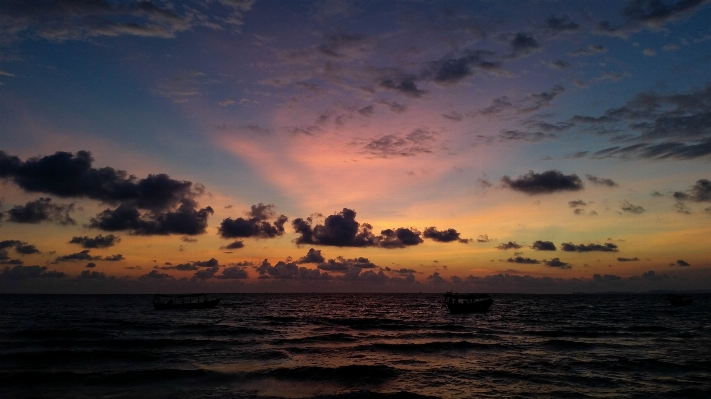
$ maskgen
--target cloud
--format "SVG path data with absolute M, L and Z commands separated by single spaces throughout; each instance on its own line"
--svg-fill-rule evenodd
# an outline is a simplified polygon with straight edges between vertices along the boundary
M 214 266 L 198 270 L 193 276 L 191 279 L 194 281 L 197 280 L 203 280 L 211 278 L 215 276 L 215 275 L 219 270 L 219 266 L 215 265 L 217 266 Z
M 559 59 L 555 60 L 553 60 L 548 63 L 548 66 L 555 69 L 565 69 L 571 67 L 571 65 L 569 62 Z
M 198 24 L 202 18 L 192 18 L 198 15 L 195 9 L 190 8 L 182 15 L 177 13 L 178 7 L 162 7 L 149 0 L 133 3 L 114 4 L 110 2 L 100 2 L 77 0 L 70 0 L 27 3 L 21 0 L 10 0 L 0 3 L 0 26 L 15 39 L 38 37 L 53 41 L 76 40 L 88 40 L 94 37 L 103 36 L 114 37 L 120 35 L 165 38 L 172 38 L 177 33 L 191 29 L 194 24 Z
M 30 223 L 34 224 L 46 221 L 62 225 L 72 225 L 76 223 L 74 219 L 69 214 L 74 211 L 74 203 L 66 205 L 52 203 L 51 198 L 40 198 L 34 201 L 28 202 L 23 206 L 15 206 L 8 211 L 9 221 L 17 223 Z M 0 152 L 0 157 L 3 155 Z M 0 177 L 2 176 L 0 171 Z
M 484 234 L 485 235 L 479 235 L 476 240 L 476 242 L 481 243 L 483 243 L 492 241 L 494 240 L 490 239 L 488 235 Z
M 580 207 L 583 206 L 587 206 L 587 203 L 582 200 L 574 200 L 568 202 L 569 207 L 574 208 Z
M 460 238 L 460 233 L 452 228 L 445 230 L 439 231 L 434 227 L 427 227 L 424 231 L 423 236 L 438 242 L 448 242 L 457 241 L 464 244 L 468 243 L 473 240 L 471 239 Z
M 571 269 L 572 265 L 566 262 L 561 261 L 559 258 L 554 258 L 549 261 L 545 260 L 543 262 L 546 266 L 564 269 Z
M 639 258 L 635 257 L 631 258 L 622 257 L 618 257 L 617 260 L 619 262 L 630 262 L 639 261 Z
M 495 54 L 487 50 L 472 50 L 464 53 L 461 57 L 451 58 L 447 58 L 430 63 L 429 69 L 421 74 L 421 78 L 431 80 L 440 85 L 450 85 L 455 84 L 474 74 L 478 71 L 492 72 L 501 68 L 501 63 L 497 61 L 489 61 Z M 521 44 L 521 51 L 524 51 L 525 44 Z
M 539 264 L 542 263 L 538 260 L 530 258 L 526 258 L 519 256 L 514 257 L 516 258 L 510 258 L 506 261 L 510 263 L 527 264 Z
M 503 243 L 496 247 L 498 249 L 502 250 L 515 249 L 519 249 L 523 247 L 515 242 L 508 241 L 510 242 L 506 243 Z
M 21 280 L 35 278 L 62 278 L 66 277 L 66 274 L 55 270 L 51 271 L 47 271 L 47 267 L 34 265 L 35 266 L 26 266 L 19 265 L 12 267 L 6 266 L 0 273 L 0 280 Z
M 368 154 L 380 158 L 407 157 L 434 152 L 433 145 L 436 141 L 436 133 L 421 129 L 415 129 L 410 133 L 403 137 L 392 134 L 387 135 L 371 140 L 364 146 L 363 151 Z
M 411 78 L 404 78 L 397 81 L 391 79 L 387 79 L 380 82 L 380 87 L 396 91 L 400 93 L 408 96 L 414 98 L 418 98 L 423 96 L 426 92 L 418 88 L 416 82 Z
M 73 244 L 78 244 L 85 248 L 91 249 L 98 248 L 106 248 L 111 247 L 115 245 L 121 241 L 120 237 L 116 236 L 112 234 L 102 235 L 100 234 L 93 238 L 86 236 L 74 236 L 69 242 Z
M 314 248 L 310 248 L 306 255 L 295 262 L 295 263 L 299 264 L 308 263 L 323 263 L 326 261 L 321 252 L 321 250 L 315 250 Z
M 175 278 L 169 274 L 165 273 L 162 273 L 157 270 L 152 270 L 152 271 L 146 274 L 139 277 L 139 280 L 174 280 Z
M 600 178 L 592 175 L 587 174 L 589 175 L 586 175 L 587 180 L 591 182 L 596 185 L 601 185 L 609 187 L 616 187 L 619 185 L 611 179 L 604 178 Z
M 353 269 L 357 269 L 358 274 L 361 269 L 374 269 L 378 267 L 366 258 L 362 257 L 350 259 L 346 259 L 342 257 L 338 257 L 337 259 L 331 259 L 318 265 L 317 268 L 323 270 L 337 272 L 353 272 Z
M 376 237 L 377 246 L 383 248 L 403 248 L 420 244 L 424 241 L 420 237 L 421 233 L 415 229 L 409 228 L 398 228 L 396 229 L 390 229 L 382 230 L 380 236 Z
M 90 263 L 87 263 L 85 267 L 88 268 L 95 268 L 96 266 L 97 265 L 93 262 L 88 262 Z
M 609 50 L 605 46 L 601 45 L 593 45 L 591 44 L 584 48 L 578 49 L 567 54 L 573 56 L 588 56 L 605 53 Z
M 680 259 L 675 262 L 676 263 L 671 263 L 670 266 L 674 266 L 687 267 L 691 265 L 687 262 L 683 260 Z
M 216 278 L 221 279 L 245 279 L 249 277 L 248 273 L 242 268 L 235 266 L 230 267 L 223 268 L 222 274 L 215 276 Z
M 304 219 L 298 218 L 291 223 L 296 232 L 300 235 L 295 241 L 297 245 L 321 245 L 345 247 L 379 247 L 389 249 L 418 245 L 424 241 L 420 238 L 421 233 L 415 229 L 405 228 L 390 229 L 382 230 L 379 236 L 373 234 L 371 225 L 367 223 L 361 224 L 355 220 L 356 212 L 344 207 L 341 212 L 327 217 L 323 224 L 315 224 L 312 217 Z
M 104 257 L 103 260 L 108 261 L 120 261 L 125 259 L 122 254 L 114 254 L 116 255 L 112 255 Z
M 271 204 L 267 205 L 260 203 L 257 205 L 252 205 L 250 211 L 246 213 L 247 218 L 240 217 L 235 219 L 229 218 L 224 219 L 217 230 L 222 238 L 253 238 L 264 239 L 277 237 L 284 234 L 284 224 L 289 220 L 284 214 L 277 217 L 274 211 L 275 206 Z M 276 218 L 271 224 L 268 220 Z
M 244 245 L 243 241 L 241 241 L 237 240 L 225 246 L 219 248 L 222 249 L 239 249 L 244 247 Z
M 556 251 L 556 247 L 554 243 L 549 241 L 535 241 L 531 247 L 532 249 L 540 251 Z
M 687 200 L 694 202 L 711 202 L 711 182 L 707 179 L 699 179 L 694 185 L 691 189 L 686 192 L 679 192 L 681 191 L 674 192 L 673 197 L 678 200 L 682 201 Z
M 620 209 L 625 212 L 627 212 L 635 214 L 640 214 L 645 212 L 646 211 L 642 206 L 634 205 L 625 200 L 625 201 L 622 202 L 621 207 Z
M 583 189 L 583 184 L 580 178 L 576 174 L 566 175 L 556 170 L 551 170 L 540 173 L 535 173 L 531 170 L 527 175 L 523 175 L 513 180 L 508 176 L 504 176 L 501 180 L 504 186 L 530 195 L 547 194 L 562 191 L 578 191 Z
M 206 261 L 195 261 L 174 265 L 167 263 L 163 266 L 155 267 L 161 270 L 168 270 L 189 271 L 193 271 L 200 270 L 201 267 L 211 268 L 219 267 L 219 261 L 214 258 L 212 258 Z
M 214 212 L 211 207 L 197 209 L 195 198 L 203 193 L 204 188 L 187 181 L 177 181 L 164 174 L 150 175 L 143 179 L 138 179 L 126 172 L 108 167 L 98 169 L 91 167 L 93 159 L 88 151 L 80 151 L 75 154 L 64 152 L 58 152 L 53 155 L 28 159 L 24 161 L 0 151 L 0 177 L 12 181 L 27 192 L 43 192 L 62 197 L 88 198 L 112 205 L 119 205 L 115 210 L 107 209 L 91 219 L 89 226 L 107 231 L 116 231 L 127 230 L 133 234 L 143 235 L 164 234 L 183 234 L 192 235 L 204 233 L 207 225 L 207 217 Z
M 87 249 L 80 252 L 62 256 L 56 257 L 52 263 L 68 262 L 79 261 L 89 261 L 100 260 L 103 258 L 100 256 L 94 256 L 90 255 L 90 250 Z
M 654 30 L 658 30 L 668 23 L 691 15 L 702 7 L 706 2 L 706 0 L 679 0 L 673 1 L 643 0 L 633 0 L 628 2 L 622 13 L 625 22 L 621 26 L 614 27 L 607 21 L 601 21 L 597 26 L 597 33 L 626 38 L 631 34 L 637 32 L 643 28 Z
M 256 269 L 260 276 L 260 278 L 270 278 L 284 280 L 329 280 L 333 277 L 327 273 L 323 273 L 318 269 L 310 269 L 303 267 L 299 267 L 296 263 L 290 262 L 288 263 L 280 261 L 273 266 L 265 259 L 260 266 Z
M 521 57 L 529 54 L 534 51 L 540 49 L 540 45 L 536 39 L 529 33 L 519 32 L 514 35 L 509 41 L 509 43 L 512 49 L 512 53 L 509 57 Z
M 598 244 L 590 243 L 592 244 L 575 244 L 568 242 L 570 243 L 561 243 L 561 251 L 572 252 L 591 252 L 595 251 L 602 252 L 618 252 L 618 246 L 612 243 Z
M 559 17 L 553 15 L 545 20 L 545 27 L 549 32 L 553 34 L 574 32 L 580 30 L 580 25 L 572 20 L 568 16 L 564 15 Z

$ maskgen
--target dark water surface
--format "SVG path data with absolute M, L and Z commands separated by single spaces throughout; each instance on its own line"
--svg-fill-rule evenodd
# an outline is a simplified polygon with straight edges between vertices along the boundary
M 238 398 L 247 397 L 302 398 L 403 398 L 417 395 L 447 398 L 550 398 L 568 397 L 611 398 L 711 398 L 711 297 L 699 295 L 691 306 L 671 307 L 662 295 L 494 295 L 494 305 L 486 314 L 450 315 L 441 306 L 441 295 L 329 294 L 251 295 L 225 295 L 217 310 L 154 311 L 148 295 L 0 295 L 0 398 Z

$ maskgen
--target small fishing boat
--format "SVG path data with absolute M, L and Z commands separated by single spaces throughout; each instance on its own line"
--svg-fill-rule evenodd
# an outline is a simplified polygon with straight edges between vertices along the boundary
M 172 309 L 206 309 L 215 308 L 221 300 L 221 298 L 209 299 L 206 294 L 199 294 L 166 295 L 155 294 L 153 301 L 154 307 L 157 310 Z
M 669 294 L 668 293 L 667 298 L 672 306 L 679 306 L 688 305 L 692 303 L 693 302 L 693 298 L 692 297 L 676 295 L 677 294 Z
M 483 312 L 487 311 L 493 303 L 493 299 L 487 294 L 463 294 L 453 293 L 450 291 L 444 295 L 445 298 L 444 303 L 449 310 L 451 314 L 456 314 Z

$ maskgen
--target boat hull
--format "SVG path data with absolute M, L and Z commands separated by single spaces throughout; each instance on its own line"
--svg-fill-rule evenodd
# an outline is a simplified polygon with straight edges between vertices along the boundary
M 186 303 L 154 303 L 154 307 L 156 310 L 185 309 L 207 309 L 214 308 L 218 305 L 222 298 L 200 302 Z

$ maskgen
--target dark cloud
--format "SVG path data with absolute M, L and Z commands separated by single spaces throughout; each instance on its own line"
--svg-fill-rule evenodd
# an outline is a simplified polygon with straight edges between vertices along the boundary
M 493 240 L 488 237 L 488 235 L 484 234 L 486 235 L 479 235 L 476 240 L 479 243 L 483 243 L 493 241 Z
M 260 203 L 257 205 L 252 205 L 250 211 L 246 213 L 247 218 L 240 217 L 235 219 L 229 218 L 224 219 L 218 229 L 220 236 L 224 238 L 253 238 L 264 239 L 277 237 L 284 234 L 284 224 L 289 220 L 284 214 L 277 217 L 274 211 L 275 206 L 271 204 L 267 205 Z M 277 219 L 273 222 L 269 222 L 270 219 Z
M 219 270 L 219 266 L 213 266 L 206 268 L 198 270 L 194 275 L 193 274 L 192 280 L 203 280 L 211 278 L 215 276 L 215 275 Z
M 618 257 L 617 260 L 619 262 L 630 262 L 639 261 L 639 258 L 635 257 L 631 258 L 622 257 Z
M 424 231 L 423 236 L 432 240 L 440 242 L 448 242 L 457 241 L 464 244 L 468 243 L 472 241 L 472 239 L 460 238 L 460 233 L 455 230 L 451 228 L 443 231 L 439 231 L 434 227 L 427 227 Z
M 103 258 L 103 260 L 108 261 L 120 261 L 125 259 L 122 254 L 113 254 L 115 255 L 110 255 Z
M 535 143 L 540 142 L 544 140 L 555 140 L 559 137 L 552 133 L 536 132 L 528 132 L 516 130 L 504 130 L 499 133 L 498 137 L 500 142 L 516 141 L 529 142 Z
M 200 22 L 204 18 L 195 18 L 195 10 L 191 8 L 182 15 L 176 13 L 179 7 L 167 6 L 163 7 L 149 0 L 116 4 L 106 1 L 68 0 L 41 2 L 28 2 L 21 0 L 7 0 L 0 3 L 0 26 L 3 26 L 6 33 L 16 40 L 38 37 L 53 41 L 76 40 L 87 40 L 99 36 L 115 37 L 124 35 L 146 37 L 170 38 L 179 32 L 191 29 L 193 25 Z
M 152 270 L 152 271 L 146 274 L 139 277 L 139 280 L 174 280 L 174 277 L 169 274 L 165 273 L 162 273 L 157 270 Z
M 345 53 L 353 50 L 354 49 L 359 49 L 363 44 L 367 44 L 369 40 L 367 36 L 359 34 L 338 33 L 340 34 L 330 34 L 325 36 L 323 43 L 318 46 L 317 50 L 321 53 L 329 57 L 340 58 L 345 57 Z
M 552 101 L 566 91 L 562 85 L 557 85 L 548 90 L 540 93 L 531 93 L 526 95 L 521 98 L 513 100 L 505 96 L 494 99 L 488 107 L 480 109 L 476 112 L 478 115 L 491 116 L 502 114 L 508 115 L 513 114 L 525 114 L 534 112 L 550 105 Z M 566 130 L 569 126 L 567 124 L 560 126 L 539 122 L 537 123 L 525 123 L 529 126 L 538 128 L 543 131 L 531 133 L 526 137 L 557 138 L 551 132 Z
M 674 266 L 687 267 L 691 265 L 687 262 L 683 260 L 680 259 L 675 262 L 676 263 L 671 263 L 670 266 Z
M 305 256 L 296 261 L 297 264 L 310 263 L 323 263 L 326 261 L 321 252 L 321 250 L 316 250 L 311 247 Z
M 571 269 L 572 265 L 566 262 L 561 261 L 559 258 L 554 258 L 549 261 L 545 260 L 543 262 L 546 266 L 559 268 L 564 269 Z
M 358 113 L 364 116 L 370 116 L 374 113 L 374 109 L 373 105 L 369 105 L 367 106 L 362 108 L 358 110 Z
M 460 122 L 464 117 L 461 113 L 454 111 L 453 111 L 448 114 L 442 114 L 442 117 L 453 121 Z
M 520 249 L 522 246 L 514 242 L 509 241 L 508 243 L 503 243 L 496 247 L 496 248 L 501 250 L 516 249 Z
M 100 260 L 103 258 L 100 256 L 94 256 L 90 255 L 90 250 L 87 249 L 80 252 L 62 256 L 56 257 L 52 263 L 66 262 L 79 261 L 91 261 Z
M 594 251 L 603 252 L 618 252 L 618 246 L 612 243 L 598 244 L 590 243 L 592 244 L 581 244 L 565 243 L 561 243 L 561 251 L 572 252 L 590 252 Z
M 237 240 L 223 247 L 220 247 L 220 249 L 239 249 L 244 247 L 244 245 L 243 241 L 242 241 Z
M 22 280 L 32 278 L 62 278 L 66 277 L 66 274 L 55 270 L 51 271 L 47 271 L 47 267 L 34 265 L 35 266 L 26 266 L 18 265 L 13 267 L 6 266 L 0 273 L 0 279 L 9 280 Z
M 406 157 L 429 153 L 433 152 L 432 144 L 436 142 L 436 134 L 427 130 L 419 129 L 415 129 L 404 137 L 392 134 L 373 139 L 364 147 L 364 152 L 374 156 L 382 158 L 401 157 Z
M 577 191 L 583 189 L 583 184 L 580 178 L 576 174 L 566 175 L 556 170 L 551 170 L 540 173 L 535 173 L 531 170 L 527 175 L 523 175 L 513 180 L 508 176 L 503 176 L 502 181 L 503 185 L 517 191 L 523 192 L 530 195 L 554 193 L 560 191 Z
M 569 207 L 574 208 L 585 206 L 588 204 L 582 200 L 575 200 L 573 201 L 569 201 L 568 203 Z
M 107 209 L 90 220 L 89 226 L 107 231 L 127 231 L 135 235 L 161 235 L 178 234 L 195 235 L 205 233 L 209 216 L 215 212 L 209 206 L 202 209 L 196 209 L 197 204 L 194 200 L 184 199 L 179 207 L 175 211 L 151 212 L 143 214 L 134 205 L 124 204 L 113 210 Z
M 632 33 L 636 32 L 643 28 L 658 30 L 668 23 L 692 14 L 702 7 L 708 1 L 704 0 L 674 0 L 670 1 L 650 0 L 633 0 L 628 2 L 623 10 L 622 15 L 624 22 L 621 26 L 613 26 L 609 21 L 601 21 L 597 26 L 597 32 L 604 34 L 623 37 L 627 37 Z
M 704 179 L 699 179 L 694 185 L 691 189 L 686 192 L 679 192 L 681 191 L 674 192 L 673 197 L 678 200 L 683 201 L 687 200 L 695 202 L 711 202 L 711 181 Z
M 85 267 L 88 268 L 95 268 L 96 266 L 97 265 L 93 262 L 88 262 L 90 263 L 87 263 Z
M 491 60 L 495 53 L 485 50 L 477 50 L 475 51 L 470 51 L 458 58 L 449 58 L 430 63 L 430 68 L 422 74 L 422 78 L 431 80 L 441 85 L 449 85 L 457 83 L 466 78 L 472 75 L 477 71 L 483 71 L 487 72 L 495 71 L 501 68 L 501 62 Z
M 509 42 L 512 49 L 511 57 L 518 57 L 527 55 L 536 50 L 540 48 L 540 45 L 536 39 L 529 33 L 519 32 L 512 37 Z
M 398 228 L 396 229 L 390 229 L 382 230 L 380 235 L 376 238 L 377 246 L 383 248 L 389 249 L 394 248 L 403 248 L 420 244 L 424 241 L 420 237 L 421 233 L 415 229 L 409 228 Z
M 596 185 L 601 185 L 611 187 L 616 187 L 619 185 L 611 179 L 605 178 L 601 178 L 591 175 L 587 174 L 589 175 L 586 175 L 587 180 L 591 182 Z
M 549 241 L 535 241 L 531 247 L 532 249 L 540 251 L 556 251 L 556 247 L 554 243 Z
M 214 257 L 206 261 L 196 261 L 173 265 L 168 262 L 167 261 L 165 266 L 155 267 L 161 270 L 170 270 L 189 271 L 193 271 L 200 270 L 201 267 L 208 268 L 212 269 L 213 268 L 219 267 L 219 262 Z
M 260 266 L 256 269 L 260 276 L 260 278 L 271 278 L 283 280 L 329 280 L 333 278 L 327 273 L 323 273 L 318 269 L 309 269 L 305 267 L 300 267 L 296 264 L 292 262 L 287 263 L 282 261 L 280 261 L 273 266 L 265 259 Z
M 631 213 L 636 214 L 640 214 L 645 212 L 646 211 L 642 206 L 634 205 L 625 200 L 621 205 L 621 209 L 622 211 Z
M 90 221 L 90 226 L 108 231 L 127 230 L 133 234 L 145 235 L 160 234 L 183 234 L 192 235 L 204 233 L 207 225 L 207 217 L 214 211 L 209 207 L 198 209 L 195 198 L 203 193 L 204 188 L 187 181 L 177 181 L 164 174 L 151 175 L 141 180 L 123 171 L 107 167 L 98 169 L 92 167 L 93 159 L 88 151 L 80 151 L 75 154 L 64 152 L 58 152 L 53 155 L 29 159 L 24 162 L 14 156 L 9 156 L 0 150 L 0 177 L 12 181 L 27 192 L 43 192 L 63 197 L 88 198 L 112 205 L 119 205 L 115 210 L 107 209 Z
M 510 263 L 527 264 L 539 264 L 542 263 L 538 260 L 530 258 L 526 258 L 519 256 L 514 257 L 516 258 L 510 258 L 506 261 Z
M 9 221 L 17 223 L 38 223 L 46 221 L 56 223 L 62 225 L 72 225 L 76 223 L 74 219 L 69 214 L 74 211 L 74 204 L 54 204 L 50 198 L 40 198 L 34 201 L 28 202 L 23 206 L 15 206 L 8 211 Z M 0 158 L 2 154 L 0 151 Z M 0 178 L 2 174 L 0 171 Z
M 580 29 L 580 25 L 571 20 L 569 16 L 564 15 L 560 17 L 555 16 L 551 16 L 545 20 L 545 28 L 552 33 L 565 33 L 572 32 L 576 31 Z
M 418 89 L 417 84 L 412 78 L 403 78 L 398 81 L 390 79 L 387 79 L 380 82 L 380 86 L 387 89 L 394 90 L 402 94 L 406 95 L 410 97 L 417 98 L 422 97 L 426 92 L 426 91 Z
M 338 257 L 337 259 L 330 259 L 326 262 L 320 264 L 316 267 L 322 270 L 338 272 L 344 272 L 353 271 L 354 268 L 358 269 L 358 273 L 362 269 L 374 269 L 378 267 L 366 258 L 361 257 L 357 258 L 350 259 L 346 259 L 342 257 Z
M 182 236 L 181 239 L 181 241 L 188 243 L 194 243 L 198 241 L 196 238 L 194 238 L 186 236 Z
M 418 230 L 403 228 L 382 230 L 379 236 L 372 234 L 372 226 L 367 223 L 361 224 L 355 220 L 356 212 L 345 207 L 341 212 L 327 217 L 323 224 L 315 224 L 311 217 L 306 219 L 298 218 L 291 223 L 299 237 L 294 241 L 299 245 L 321 245 L 345 247 L 370 247 L 393 248 L 402 248 L 422 243 L 421 234 Z
M 609 50 L 605 46 L 601 45 L 593 45 L 591 44 L 584 48 L 578 49 L 567 54 L 573 56 L 588 56 L 605 53 Z
M 107 279 L 106 273 L 95 271 L 83 270 L 76 278 L 76 280 L 103 280 Z
M 569 62 L 559 59 L 555 60 L 551 60 L 548 64 L 551 68 L 558 69 L 565 69 L 570 67 L 571 65 Z
M 91 249 L 96 248 L 106 248 L 111 247 L 115 245 L 121 241 L 120 237 L 116 236 L 112 234 L 102 235 L 100 234 L 93 238 L 86 236 L 74 236 L 69 242 L 73 244 L 78 244 L 85 248 Z
M 245 279 L 249 277 L 248 273 L 243 269 L 237 266 L 228 267 L 224 268 L 222 274 L 215 276 L 216 278 L 221 279 Z

